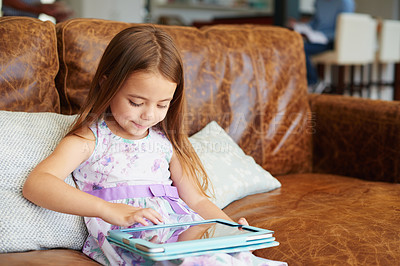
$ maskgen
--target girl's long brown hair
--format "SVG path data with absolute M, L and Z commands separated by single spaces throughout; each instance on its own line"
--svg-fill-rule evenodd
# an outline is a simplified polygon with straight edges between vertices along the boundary
M 178 84 L 165 119 L 156 125 L 169 139 L 186 175 L 192 177 L 192 181 L 203 195 L 208 187 L 208 177 L 200 160 L 189 141 L 184 125 L 184 121 L 186 102 L 184 84 L 183 63 L 179 52 L 170 36 L 164 31 L 153 25 L 138 25 L 126 29 L 117 34 L 111 41 L 105 50 L 91 84 L 89 93 L 69 134 L 76 134 L 81 129 L 92 124 L 100 118 L 111 114 L 109 108 L 110 102 L 122 86 L 127 77 L 133 73 L 142 71 L 149 72 L 158 72 L 167 79 Z

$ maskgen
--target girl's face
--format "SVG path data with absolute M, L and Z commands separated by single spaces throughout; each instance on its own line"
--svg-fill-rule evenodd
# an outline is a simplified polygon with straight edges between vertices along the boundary
M 107 124 L 111 131 L 118 136 L 128 139 L 141 139 L 148 135 L 148 129 L 163 120 L 167 113 L 169 106 L 174 94 L 177 84 L 168 80 L 158 73 L 150 72 L 137 72 L 130 75 L 124 83 L 121 88 L 111 101 L 110 106 L 112 115 Z

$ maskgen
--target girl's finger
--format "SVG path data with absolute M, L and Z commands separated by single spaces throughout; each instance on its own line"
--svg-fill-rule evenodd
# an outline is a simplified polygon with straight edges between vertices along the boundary
M 156 224 L 162 223 L 163 221 L 162 217 L 160 213 L 151 208 L 146 209 L 149 211 L 150 215 L 153 215 L 150 217 L 157 220 L 157 222 Z
M 139 216 L 146 219 L 150 221 L 154 224 L 158 224 L 162 223 L 162 219 L 161 215 L 160 215 L 155 211 L 151 209 L 144 209 L 139 213 L 138 214 Z
M 146 220 L 145 218 L 140 215 L 136 215 L 132 218 L 134 218 L 134 223 L 137 222 L 145 226 L 148 226 L 149 224 Z
M 246 219 L 242 217 L 242 218 L 239 219 L 238 223 L 242 225 L 249 225 Z

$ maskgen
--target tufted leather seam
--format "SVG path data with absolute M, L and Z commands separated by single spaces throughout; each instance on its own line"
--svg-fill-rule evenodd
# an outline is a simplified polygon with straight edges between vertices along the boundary
M 63 77 L 62 90 L 64 98 L 65 98 L 68 110 L 68 114 L 72 114 L 72 109 L 68 95 L 67 90 L 68 90 L 67 83 L 67 79 L 69 70 L 65 61 L 65 43 L 64 32 L 66 27 L 62 27 L 61 34 L 61 38 L 62 48 L 61 46 L 62 54 L 62 58 L 60 58 L 65 68 L 65 72 Z M 64 24 L 67 25 L 71 22 L 69 21 Z
M 53 25 L 52 29 L 53 33 L 53 35 L 52 33 L 53 38 L 52 42 L 55 50 L 57 60 L 55 60 L 56 62 L 56 68 L 57 70 L 55 75 L 53 78 L 54 91 L 57 97 L 56 104 L 55 108 L 57 113 L 61 113 L 61 105 L 60 96 L 58 91 L 56 87 L 55 80 L 56 77 L 58 72 L 59 72 L 59 64 L 58 55 L 57 42 L 57 38 L 55 25 L 51 22 L 49 21 L 45 21 L 44 23 Z

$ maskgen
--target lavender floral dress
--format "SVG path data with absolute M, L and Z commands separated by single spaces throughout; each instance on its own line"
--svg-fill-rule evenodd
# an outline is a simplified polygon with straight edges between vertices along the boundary
M 132 140 L 124 139 L 112 133 L 103 119 L 102 119 L 90 127 L 96 138 L 96 145 L 93 153 L 88 160 L 81 164 L 73 173 L 78 186 L 81 190 L 92 194 L 109 190 L 118 192 L 122 189 L 156 185 L 162 185 L 169 188 L 172 183 L 170 178 L 169 165 L 173 151 L 171 144 L 163 133 L 154 128 L 150 128 L 149 133 L 145 138 L 138 140 Z M 89 234 L 83 248 L 83 253 L 104 265 L 205 265 L 279 265 L 279 263 L 259 258 L 248 252 L 244 252 L 232 254 L 217 254 L 183 258 L 178 260 L 158 262 L 145 261 L 142 257 L 110 244 L 105 237 L 109 230 L 121 228 L 107 223 L 101 219 L 85 217 L 85 221 Z M 175 199 L 172 205 L 168 198 L 157 195 L 136 197 L 134 193 L 125 193 L 113 193 L 113 197 L 103 198 L 111 202 L 128 204 L 132 206 L 146 208 L 153 208 L 161 214 L 165 224 L 203 220 L 200 216 L 192 210 L 179 198 Z M 161 239 L 168 239 L 170 231 L 166 230 L 162 236 L 157 236 Z M 177 213 L 176 208 L 182 210 Z M 132 226 L 140 226 L 136 224 Z

